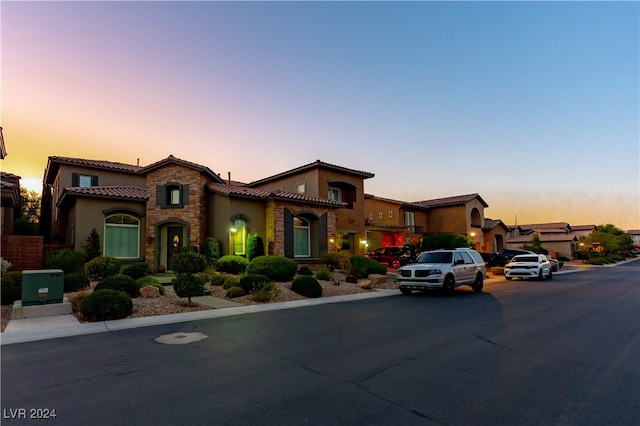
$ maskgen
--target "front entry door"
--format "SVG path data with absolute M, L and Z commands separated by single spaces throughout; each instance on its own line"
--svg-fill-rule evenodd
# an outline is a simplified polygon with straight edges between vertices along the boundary
M 174 256 L 179 253 L 181 248 L 183 245 L 183 227 L 177 226 L 169 226 L 167 230 L 167 270 L 172 270 L 173 260 Z

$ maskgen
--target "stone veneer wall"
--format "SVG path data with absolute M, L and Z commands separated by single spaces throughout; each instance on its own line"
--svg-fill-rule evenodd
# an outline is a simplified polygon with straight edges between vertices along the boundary
M 153 265 L 155 257 L 155 225 L 160 222 L 169 221 L 183 221 L 189 223 L 189 245 L 197 247 L 199 251 L 207 238 L 206 218 L 207 202 L 205 192 L 205 186 L 208 181 L 202 174 L 195 170 L 181 166 L 171 164 L 149 173 L 146 182 L 146 190 L 149 197 L 146 209 L 146 230 L 145 255 L 146 261 Z M 189 185 L 189 204 L 181 208 L 164 208 L 156 203 L 156 187 L 170 182 L 175 182 L 185 185 Z
M 284 255 L 284 211 L 286 207 L 295 215 L 301 213 L 312 213 L 320 217 L 322 214 L 327 213 L 327 240 L 336 239 L 336 214 L 334 209 L 308 205 L 277 202 L 273 200 L 268 200 L 266 212 L 266 236 L 267 240 L 266 244 L 269 249 L 269 254 L 274 255 Z

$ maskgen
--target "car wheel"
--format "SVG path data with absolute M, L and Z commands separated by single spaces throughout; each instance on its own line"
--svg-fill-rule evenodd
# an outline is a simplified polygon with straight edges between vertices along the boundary
M 455 290 L 455 281 L 453 277 L 454 276 L 448 275 L 445 279 L 443 285 L 443 293 L 448 296 L 450 296 L 454 294 Z
M 412 290 L 407 288 L 402 288 L 401 286 L 400 290 L 402 294 L 406 295 L 410 295 L 412 292 Z
M 553 276 L 553 274 L 552 270 L 550 270 L 547 278 L 550 280 L 552 280 Z
M 512 280 L 512 277 L 506 277 L 505 276 L 506 280 L 510 281 L 508 280 Z
M 538 278 L 537 278 L 540 282 L 543 278 L 543 275 L 542 270 L 539 270 Z
M 391 262 L 390 266 L 394 269 L 398 269 L 401 265 L 401 264 L 400 260 L 396 259 L 393 259 Z
M 476 276 L 476 278 L 472 286 L 473 291 L 476 292 L 482 292 L 483 288 L 483 279 L 482 274 L 478 273 Z

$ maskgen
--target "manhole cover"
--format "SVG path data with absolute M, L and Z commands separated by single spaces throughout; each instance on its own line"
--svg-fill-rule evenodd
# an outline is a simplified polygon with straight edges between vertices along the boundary
M 172 333 L 160 336 L 154 339 L 156 342 L 164 344 L 186 344 L 200 341 L 208 337 L 202 333 L 196 332 L 189 333 L 181 332 Z

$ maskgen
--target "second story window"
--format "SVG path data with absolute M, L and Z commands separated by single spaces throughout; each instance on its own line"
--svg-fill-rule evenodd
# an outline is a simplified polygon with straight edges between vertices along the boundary
M 181 203 L 180 190 L 178 187 L 174 186 L 169 186 L 171 187 L 167 187 L 168 193 L 168 199 L 170 200 L 170 204 L 174 206 L 176 205 L 180 205 Z
M 306 192 L 306 185 L 305 183 L 301 183 L 296 185 L 296 192 L 300 194 L 305 194 Z
M 339 188 L 329 188 L 328 193 L 328 197 L 330 200 L 337 201 L 341 201 L 341 192 Z
M 98 186 L 98 175 L 86 175 L 78 173 L 72 173 L 72 182 L 71 187 L 87 187 Z
M 162 185 L 156 186 L 156 203 L 163 208 L 181 208 L 189 204 L 189 186 L 173 182 Z

